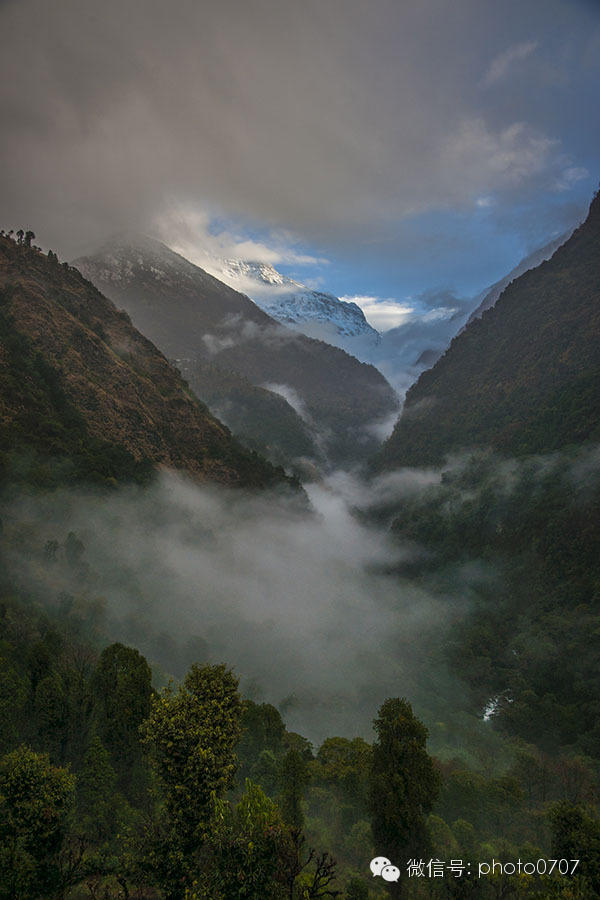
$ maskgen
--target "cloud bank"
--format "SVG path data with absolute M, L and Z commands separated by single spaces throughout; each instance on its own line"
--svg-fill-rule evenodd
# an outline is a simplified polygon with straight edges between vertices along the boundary
M 6 226 L 33 225 L 46 242 L 71 258 L 113 230 L 144 226 L 177 203 L 295 231 L 314 241 L 362 241 L 370 230 L 431 209 L 468 206 L 487 193 L 519 201 L 554 184 L 564 169 L 581 167 L 579 161 L 566 162 L 573 152 L 598 142 L 598 124 L 573 121 L 570 92 L 598 79 L 598 20 L 592 4 L 562 0 L 508 0 L 503 6 L 471 0 L 449 5 L 439 0 L 408 4 L 379 0 L 369 7 L 357 0 L 307 0 L 303 5 L 286 0 L 222 0 L 199 4 L 190 0 L 83 3 L 78 0 L 22 0 L 0 6 L 0 118 L 4 138 L 0 150 L 0 182 Z M 503 90 L 509 66 L 526 58 L 530 75 L 508 102 Z M 485 75 L 494 82 L 494 96 L 479 87 Z
M 393 572 L 415 550 L 396 545 L 384 530 L 360 523 L 350 512 L 352 506 L 400 499 L 439 481 L 439 472 L 405 472 L 387 476 L 369 490 L 347 473 L 337 473 L 327 485 L 307 487 L 314 511 L 310 513 L 293 508 L 272 496 L 256 497 L 196 486 L 173 474 L 165 474 L 151 490 L 129 490 L 102 497 L 70 490 L 35 499 L 26 498 L 1 514 L 8 534 L 16 527 L 27 536 L 13 556 L 10 566 L 25 587 L 51 604 L 65 593 L 105 599 L 110 637 L 139 647 L 154 662 L 180 677 L 192 661 L 226 661 L 241 677 L 244 692 L 281 707 L 289 727 L 319 741 L 329 734 L 370 734 L 370 723 L 380 703 L 388 696 L 408 695 L 429 710 L 449 689 L 455 696 L 457 688 L 434 653 L 435 640 L 452 615 L 443 596 L 434 596 Z M 62 546 L 69 531 L 74 531 L 86 547 L 80 566 L 70 566 L 61 549 L 56 562 L 49 563 L 42 552 L 47 541 L 56 540 Z

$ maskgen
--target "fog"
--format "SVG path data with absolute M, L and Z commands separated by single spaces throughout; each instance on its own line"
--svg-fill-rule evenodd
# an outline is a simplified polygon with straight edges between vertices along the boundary
M 212 487 L 199 487 L 180 476 L 166 472 L 150 489 L 129 489 L 102 496 L 72 490 L 17 502 L 3 519 L 26 536 L 11 562 L 23 585 L 53 605 L 61 593 L 105 599 L 108 637 L 138 646 L 152 661 L 179 678 L 192 661 L 225 662 L 236 670 L 246 695 L 278 705 L 290 727 L 317 742 L 330 734 L 369 735 L 372 718 L 385 697 L 406 695 L 421 708 L 432 711 L 457 691 L 435 651 L 436 637 L 448 627 L 450 613 L 446 597 L 429 595 L 393 571 L 416 551 L 393 542 L 385 530 L 359 521 L 350 511 L 353 506 L 400 498 L 439 481 L 439 472 L 396 473 L 379 480 L 369 489 L 347 473 L 338 472 L 326 484 L 307 486 L 311 507 L 309 512 L 275 495 L 251 496 Z M 74 565 L 63 551 L 68 532 L 73 531 L 86 549 Z M 48 540 L 60 544 L 56 559 L 49 563 L 43 551 Z
M 600 447 L 593 446 L 570 453 L 555 453 L 520 459 L 499 458 L 488 452 L 454 455 L 439 469 L 397 469 L 367 481 L 339 470 L 320 483 L 306 485 L 309 504 L 270 491 L 257 494 L 193 483 L 181 475 L 164 471 L 151 486 L 100 493 L 71 489 L 21 497 L 1 510 L 11 579 L 49 607 L 61 605 L 83 621 L 93 608 L 98 646 L 115 639 L 139 648 L 153 665 L 157 686 L 171 676 L 181 678 L 192 662 L 226 662 L 240 677 L 243 695 L 278 706 L 288 727 L 317 743 L 332 735 L 371 737 L 371 724 L 378 707 L 388 696 L 406 696 L 429 727 L 468 715 L 472 726 L 485 710 L 475 708 L 464 686 L 446 667 L 447 642 L 482 602 L 482 586 L 503 586 L 501 563 L 469 557 L 439 566 L 431 550 L 399 539 L 388 527 L 405 503 L 426 514 L 433 503 L 450 527 L 461 509 L 490 508 L 493 513 L 485 528 L 496 529 L 503 509 L 513 510 L 552 484 L 560 485 L 584 508 L 600 476 Z M 67 547 L 68 532 L 73 532 L 84 547 L 74 554 Z M 48 554 L 48 542 L 57 541 L 56 553 Z

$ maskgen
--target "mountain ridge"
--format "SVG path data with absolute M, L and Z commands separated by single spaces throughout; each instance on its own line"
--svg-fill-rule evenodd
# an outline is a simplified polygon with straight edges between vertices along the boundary
M 476 318 L 480 318 L 483 313 L 494 305 L 506 287 L 516 278 L 550 258 L 558 248 L 566 242 L 575 229 L 571 228 L 527 255 L 505 276 L 480 293 L 473 301 L 478 304 L 467 320 L 467 325 Z
M 333 294 L 310 288 L 280 272 L 269 263 L 232 258 L 222 258 L 210 257 L 206 264 L 208 270 L 226 284 L 247 294 L 263 311 L 284 324 L 296 326 L 302 331 L 302 327 L 311 324 L 329 325 L 342 337 L 369 337 L 374 342 L 378 342 L 379 334 L 367 321 L 362 309 L 355 303 L 343 300 Z
M 600 438 L 600 415 L 597 386 L 600 375 L 600 196 L 596 193 L 586 219 L 552 257 L 509 283 L 495 304 L 461 332 L 433 367 L 422 374 L 407 394 L 405 408 L 379 459 L 382 466 L 438 464 L 446 454 L 477 446 L 490 446 L 506 454 L 549 452 L 570 444 Z
M 169 358 L 196 360 L 201 366 L 208 364 L 235 374 L 256 387 L 268 389 L 276 384 L 284 396 L 291 391 L 300 399 L 305 423 L 316 441 L 315 453 L 324 449 L 332 465 L 366 459 L 376 448 L 376 442 L 368 430 L 371 424 L 388 416 L 398 407 L 396 395 L 381 373 L 375 367 L 360 362 L 341 349 L 291 330 L 266 314 L 248 297 L 234 290 L 157 241 L 144 238 L 140 244 L 109 242 L 96 254 L 75 261 L 84 273 L 118 304 L 124 306 L 142 332 L 149 335 Z M 190 373 L 191 386 L 202 396 L 203 382 Z M 224 392 L 218 400 L 223 407 L 230 397 Z
M 18 446 L 46 458 L 86 457 L 89 464 L 110 479 L 119 472 L 110 459 L 127 457 L 131 470 L 164 466 L 182 470 L 197 480 L 260 487 L 286 481 L 282 472 L 241 446 L 228 431 L 189 390 L 185 382 L 150 341 L 134 328 L 127 314 L 119 310 L 73 267 L 59 263 L 54 254 L 46 256 L 3 235 L 0 239 L 0 280 L 2 327 L 0 378 L 2 382 L 0 443 L 6 458 Z

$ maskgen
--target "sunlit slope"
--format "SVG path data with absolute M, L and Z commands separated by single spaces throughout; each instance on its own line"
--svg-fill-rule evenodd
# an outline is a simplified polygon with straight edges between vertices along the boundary
M 2 236 L 0 240 L 0 449 L 3 469 L 43 484 L 64 477 L 97 479 L 145 478 L 155 466 L 164 466 L 186 471 L 199 481 L 212 480 L 226 484 L 260 486 L 283 480 L 283 473 L 237 443 L 228 431 L 190 391 L 184 381 L 155 346 L 133 327 L 130 320 L 77 271 L 36 250 Z
M 511 282 L 494 305 L 453 340 L 445 355 L 408 391 L 405 409 L 380 457 L 384 467 L 437 463 L 449 452 L 484 445 L 512 454 L 546 452 L 600 437 L 600 196 L 595 195 L 587 219 L 550 259 Z

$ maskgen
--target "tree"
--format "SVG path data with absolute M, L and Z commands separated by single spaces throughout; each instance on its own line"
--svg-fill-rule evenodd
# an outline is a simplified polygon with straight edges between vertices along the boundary
M 264 703 L 258 704 L 246 699 L 243 704 L 242 727 L 242 736 L 237 751 L 240 767 L 240 777 L 259 782 L 265 790 L 274 788 L 274 784 L 269 772 L 269 786 L 263 779 L 265 768 L 270 768 L 270 763 L 280 757 L 284 749 L 283 744 L 285 729 L 280 713 L 273 705 Z
M 344 900 L 368 900 L 369 894 L 367 884 L 361 879 L 357 877 L 352 877 L 347 885 Z
M 600 820 L 581 807 L 562 802 L 553 808 L 549 816 L 552 833 L 552 858 L 580 859 L 579 874 L 591 896 L 600 896 Z
M 163 816 L 150 838 L 148 850 L 148 863 L 168 899 L 182 897 L 198 866 L 198 856 L 205 839 L 214 795 L 218 799 L 232 784 L 236 769 L 235 748 L 241 733 L 240 723 L 242 708 L 238 690 L 238 681 L 224 665 L 193 665 L 182 684 L 176 691 L 171 684 L 159 695 L 153 698 L 150 716 L 142 727 L 143 742 L 149 753 L 151 762 L 162 788 Z
M 111 764 L 117 774 L 119 787 L 128 797 L 136 793 L 136 780 L 141 780 L 142 758 L 142 749 L 139 730 L 142 723 L 150 714 L 152 691 L 152 674 L 146 659 L 136 650 L 119 643 L 115 643 L 104 649 L 92 677 L 91 686 L 94 705 L 93 720 L 99 739 L 110 755 Z
M 29 230 L 28 229 L 25 233 L 24 238 L 24 242 L 27 247 L 31 247 L 31 243 L 34 238 L 35 240 L 35 235 L 33 231 Z
M 281 787 L 279 802 L 285 822 L 291 829 L 300 832 L 304 824 L 304 813 L 302 807 L 302 801 L 305 789 L 309 781 L 309 772 L 307 762 L 297 750 L 291 748 L 282 760 L 280 771 L 280 783 Z
M 116 774 L 110 762 L 110 755 L 103 746 L 98 736 L 93 734 L 84 757 L 82 768 L 77 779 L 77 807 L 78 819 L 86 834 L 94 844 L 98 844 L 108 839 L 115 824 L 115 790 Z
M 24 714 L 27 710 L 27 685 L 24 678 L 18 673 L 7 659 L 0 657 L 0 752 L 4 752 L 13 748 L 18 743 L 22 735 L 23 722 L 25 718 Z
M 390 884 L 391 893 L 402 897 L 405 892 L 405 871 L 409 859 L 423 856 L 429 847 L 426 819 L 439 792 L 440 779 L 426 750 L 427 729 L 414 715 L 410 704 L 405 698 L 387 699 L 380 708 L 374 723 L 377 739 L 373 746 L 369 793 L 372 829 L 376 854 L 387 856 L 402 871 L 400 882 Z
M 67 740 L 67 728 L 69 716 L 68 702 L 69 698 L 62 676 L 57 670 L 53 670 L 39 681 L 35 690 L 33 707 L 38 731 L 36 743 L 48 751 L 53 761 L 61 763 L 65 761 L 65 751 Z
M 289 836 L 277 805 L 265 795 L 260 787 L 247 780 L 244 792 L 238 804 L 234 808 L 227 801 L 215 798 L 206 842 L 202 855 L 202 872 L 199 879 L 199 887 L 195 893 L 197 898 L 228 900 L 284 900 L 287 894 L 284 866 Z
M 371 761 L 371 747 L 361 738 L 350 739 L 338 737 L 333 737 L 325 740 L 318 751 L 315 769 L 320 779 L 329 786 L 335 788 L 340 804 L 350 809 L 355 819 L 365 815 L 368 807 L 368 785 Z
M 279 802 L 284 820 L 289 829 L 290 840 L 286 865 L 287 896 L 292 900 L 297 896 L 311 900 L 323 897 L 338 897 L 340 892 L 331 887 L 336 875 L 336 861 L 327 851 L 319 854 L 311 847 L 305 855 L 304 849 L 306 838 L 303 832 L 304 814 L 302 803 L 305 789 L 310 780 L 309 759 L 302 745 L 294 741 L 280 764 L 280 787 Z
M 8 900 L 33 900 L 38 897 L 51 895 L 61 885 L 60 856 L 67 829 L 67 818 L 73 802 L 75 779 L 66 769 L 52 766 L 47 754 L 38 754 L 23 745 L 0 760 L 0 898 Z

